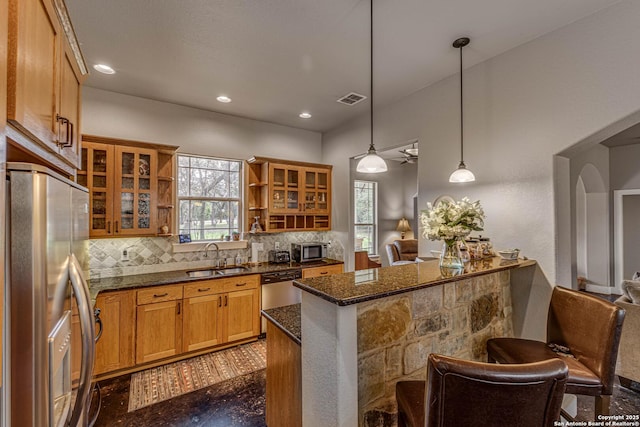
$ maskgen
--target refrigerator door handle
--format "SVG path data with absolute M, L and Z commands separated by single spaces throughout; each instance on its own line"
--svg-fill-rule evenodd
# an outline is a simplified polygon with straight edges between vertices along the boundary
M 80 420 L 89 404 L 89 399 L 91 391 L 91 381 L 95 355 L 95 335 L 93 311 L 92 313 L 88 286 L 82 275 L 78 260 L 74 254 L 70 254 L 69 273 L 74 294 L 76 298 L 78 307 L 81 328 L 82 348 L 82 352 L 81 369 L 76 401 L 69 425 L 73 427 L 80 426 Z M 86 418 L 83 423 L 87 423 Z

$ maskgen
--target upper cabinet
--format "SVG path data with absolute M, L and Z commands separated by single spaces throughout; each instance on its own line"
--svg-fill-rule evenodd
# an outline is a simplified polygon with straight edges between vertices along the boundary
M 174 207 L 174 155 L 177 147 L 118 140 L 84 135 L 83 139 L 81 168 L 78 172 L 78 182 L 88 187 L 90 192 L 90 237 L 110 237 L 171 235 L 174 226 L 171 213 Z
M 25 147 L 27 151 L 43 157 L 55 156 L 54 164 L 64 170 L 73 172 L 79 165 L 80 143 L 79 138 L 81 99 L 81 85 L 87 73 L 87 68 L 81 53 L 63 0 L 9 0 L 9 50 L 7 92 L 7 119 L 18 132 L 9 135 L 16 143 Z
M 292 231 L 327 230 L 331 229 L 331 178 L 332 166 L 316 164 L 254 157 L 247 161 L 247 183 L 246 200 L 247 232 L 257 216 L 264 231 L 269 232 Z

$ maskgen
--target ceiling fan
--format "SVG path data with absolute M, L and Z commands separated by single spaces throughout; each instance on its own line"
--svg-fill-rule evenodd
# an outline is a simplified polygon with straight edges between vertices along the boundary
M 393 160 L 402 160 L 400 164 L 413 164 L 417 162 L 418 158 L 418 149 L 414 142 L 410 148 L 406 148 L 398 151 L 403 154 L 403 157 L 396 158 Z

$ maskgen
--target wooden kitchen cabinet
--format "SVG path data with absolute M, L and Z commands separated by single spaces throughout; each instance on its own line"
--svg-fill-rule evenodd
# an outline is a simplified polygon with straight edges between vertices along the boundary
M 335 265 L 322 266 L 318 267 L 302 268 L 302 279 L 306 278 L 319 277 L 328 275 L 337 274 L 343 273 L 343 264 L 333 264 Z
M 131 372 L 144 365 L 166 363 L 165 359 L 176 360 L 187 357 L 189 353 L 201 354 L 235 342 L 247 342 L 260 335 L 260 274 L 251 274 L 195 281 L 184 284 L 154 286 L 128 291 L 110 291 L 98 294 L 95 308 L 100 308 L 103 325 L 103 334 L 97 345 L 94 375 L 106 378 L 119 371 Z M 74 363 L 74 374 L 79 375 L 79 368 Z M 71 327 L 79 329 L 76 321 Z
M 184 287 L 184 312 L 183 325 L 184 351 L 191 351 L 260 335 L 260 275 L 248 275 L 226 278 L 208 280 L 188 285 Z
M 71 328 L 72 334 L 71 357 L 71 378 L 72 382 L 77 382 L 80 378 L 82 350 L 81 333 L 81 328 L 79 315 L 76 303 L 73 301 L 72 306 Z
M 178 147 L 155 145 L 84 135 L 81 157 L 81 168 L 78 172 L 77 179 L 80 184 L 88 187 L 90 192 L 90 237 L 112 237 L 161 235 L 168 236 L 172 234 L 173 224 L 171 213 L 174 207 L 174 154 Z M 162 229 L 166 226 L 167 233 Z
M 7 88 L 7 120 L 26 137 L 18 138 L 22 144 L 33 144 L 65 161 L 68 166 L 74 169 L 78 166 L 79 146 L 78 132 L 80 128 L 81 86 L 87 73 L 87 69 L 72 28 L 64 2 L 51 0 L 10 0 L 9 15 L 9 52 Z M 27 147 L 28 151 L 41 153 L 34 149 Z
M 115 188 L 113 208 L 114 222 L 114 231 L 116 235 L 128 236 L 135 235 L 155 235 L 158 231 L 156 226 L 157 212 L 157 153 L 153 150 L 134 147 L 114 146 L 115 164 Z
M 102 324 L 102 334 L 96 344 L 96 353 L 94 371 L 95 376 L 103 373 L 131 367 L 135 362 L 135 314 L 135 291 L 117 291 L 98 294 L 96 301 L 95 308 L 100 310 L 100 317 Z
M 301 181 L 302 172 L 301 168 L 283 164 L 279 164 L 269 163 L 269 209 L 270 213 L 296 213 L 301 212 L 300 199 L 300 194 L 302 190 Z
M 187 352 L 215 346 L 223 342 L 223 294 L 219 293 L 215 293 L 211 286 L 197 286 L 200 290 L 201 296 L 195 296 L 187 298 L 186 285 L 185 291 L 183 325 L 183 351 Z
M 259 315 L 260 307 L 260 289 L 247 289 L 247 290 L 231 292 L 225 295 L 226 327 L 226 333 L 224 337 L 226 342 L 231 342 L 246 338 L 249 338 L 260 334 L 260 319 Z
M 265 232 L 295 231 L 310 230 L 331 230 L 331 178 L 332 166 L 300 162 L 289 162 L 282 160 L 254 157 L 247 161 L 246 176 L 247 187 L 245 204 L 246 208 L 247 230 L 249 231 L 254 218 L 259 215 L 261 224 Z
M 159 286 L 137 291 L 136 347 L 136 364 L 141 364 L 177 355 L 182 352 L 182 286 L 177 285 Z

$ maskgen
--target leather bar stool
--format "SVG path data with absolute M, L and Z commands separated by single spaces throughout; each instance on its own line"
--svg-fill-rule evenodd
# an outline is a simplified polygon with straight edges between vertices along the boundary
M 426 387 L 424 381 L 410 381 L 398 382 L 396 386 L 396 397 L 398 405 L 398 427 L 458 427 L 462 426 L 487 427 L 540 427 L 553 426 L 554 421 L 558 419 L 567 379 L 568 371 L 566 364 L 556 359 L 528 364 L 512 365 L 501 365 L 470 361 L 434 354 L 430 354 L 428 359 Z
M 563 360 L 570 370 L 565 393 L 595 396 L 595 415 L 609 415 L 610 398 L 613 389 L 616 361 L 625 311 L 611 302 L 581 292 L 557 286 L 553 290 L 548 313 L 546 342 L 514 338 L 500 338 L 490 339 L 487 343 L 488 361 L 504 364 L 527 363 L 555 358 Z M 563 410 L 561 415 L 569 420 L 573 419 Z

